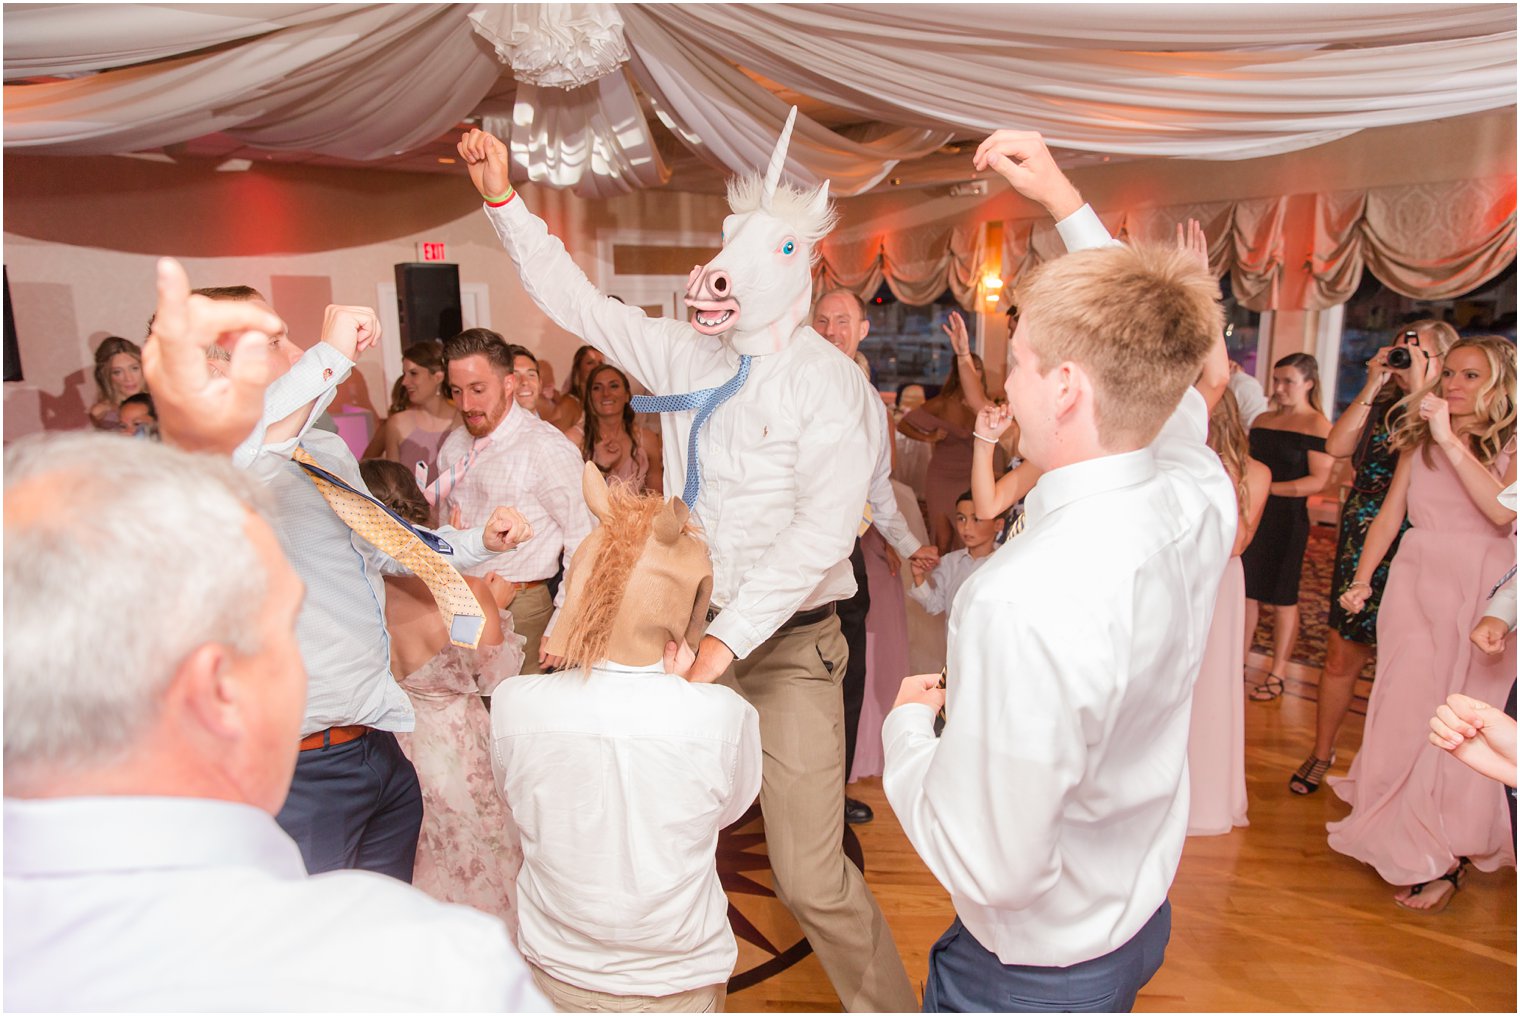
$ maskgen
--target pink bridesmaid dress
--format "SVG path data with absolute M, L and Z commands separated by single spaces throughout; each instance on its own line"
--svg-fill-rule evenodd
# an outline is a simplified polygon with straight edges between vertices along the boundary
M 869 585 L 870 605 L 866 620 L 867 636 L 867 662 L 866 689 L 862 704 L 851 776 L 852 781 L 881 775 L 884 769 L 884 748 L 881 735 L 882 725 L 908 673 L 908 646 L 906 615 L 906 600 L 902 577 L 891 575 L 886 556 L 887 544 L 874 527 L 861 538 Z
M 1194 690 L 1188 747 L 1190 801 L 1187 835 L 1222 835 L 1248 823 L 1244 755 L 1244 619 L 1245 607 L 1244 574 L 1240 557 L 1229 558 L 1221 583 L 1199 675 Z
M 415 707 L 415 731 L 396 735 L 401 747 L 415 766 L 423 794 L 424 812 L 412 884 L 442 901 L 467 905 L 501 918 L 516 941 L 515 880 L 523 860 L 518 830 L 495 786 L 490 759 L 490 718 L 480 696 L 490 694 L 500 682 L 521 672 L 523 638 L 512 632 L 510 614 L 502 612 L 505 643 L 473 650 L 450 645 L 400 682 Z
M 1472 771 L 1427 741 L 1429 718 L 1450 693 L 1459 692 L 1489 703 L 1503 704 L 1517 673 L 1514 639 L 1499 658 L 1486 656 L 1468 638 L 1487 606 L 1488 594 L 1515 562 L 1514 523 L 1495 527 L 1471 500 L 1444 453 L 1415 451 L 1408 495 L 1408 529 L 1392 562 L 1378 620 L 1378 663 L 1362 745 L 1346 778 L 1329 780 L 1336 794 L 1353 807 L 1349 817 L 1328 825 L 1330 847 L 1373 866 L 1386 882 L 1399 886 L 1425 882 L 1447 873 L 1463 855 L 1485 872 L 1516 864 L 1503 786 Z M 1495 465 L 1501 476 L 1513 453 L 1513 443 Z

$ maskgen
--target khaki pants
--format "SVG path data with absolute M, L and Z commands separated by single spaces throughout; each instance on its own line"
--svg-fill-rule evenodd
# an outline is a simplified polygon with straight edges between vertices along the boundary
M 918 1003 L 890 931 L 862 875 L 843 853 L 844 772 L 842 683 L 848 652 L 836 616 L 815 624 L 778 633 L 725 673 L 719 681 L 740 693 L 758 710 L 763 754 L 761 801 L 769 857 L 777 894 L 800 923 L 847 1012 L 917 1012 Z
M 726 993 L 726 983 L 663 996 L 616 995 L 575 986 L 552 977 L 534 965 L 529 965 L 535 985 L 558 1012 L 607 1012 L 626 1013 L 663 1012 L 682 1013 L 723 1012 Z
M 522 674 L 540 674 L 539 655 L 545 629 L 553 613 L 554 607 L 546 586 L 539 585 L 518 591 L 507 609 L 512 616 L 514 631 L 525 638 Z

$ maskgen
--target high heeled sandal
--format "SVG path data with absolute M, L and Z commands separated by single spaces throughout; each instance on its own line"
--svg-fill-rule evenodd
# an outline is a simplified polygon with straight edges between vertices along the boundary
M 1428 887 L 1438 882 L 1449 882 L 1452 887 L 1438 903 L 1428 908 L 1413 907 L 1401 900 L 1395 899 L 1396 903 L 1403 908 L 1426 914 L 1439 914 L 1447 908 L 1461 887 L 1469 861 L 1468 857 L 1459 857 L 1457 867 L 1446 874 L 1425 882 L 1416 884 L 1411 887 L 1407 898 L 1411 899 L 1420 895 Z
M 1279 675 L 1269 674 L 1266 681 L 1253 687 L 1248 696 L 1252 701 L 1263 702 L 1274 701 L 1282 695 L 1285 689 L 1284 681 Z
M 1291 792 L 1302 796 L 1315 793 L 1320 787 L 1329 768 L 1335 764 L 1336 756 L 1333 750 L 1328 759 L 1320 759 L 1313 755 L 1309 756 L 1291 776 L 1288 782 Z

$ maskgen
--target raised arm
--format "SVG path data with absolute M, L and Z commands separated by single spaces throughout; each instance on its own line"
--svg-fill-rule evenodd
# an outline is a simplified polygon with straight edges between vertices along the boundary
M 1499 492 L 1516 481 L 1515 456 L 1511 456 L 1504 478 L 1496 477 L 1470 450 L 1466 436 L 1453 433 L 1447 401 L 1431 392 L 1422 398 L 1419 409 L 1422 418 L 1428 422 L 1432 439 L 1454 468 L 1465 491 L 1482 513 L 1497 527 L 1513 524 L 1517 512 L 1499 503 Z
M 511 186 L 508 173 L 508 151 L 500 139 L 479 130 L 470 130 L 457 145 L 474 184 L 486 202 L 488 215 L 505 249 L 517 267 L 524 290 L 555 323 L 583 338 L 633 375 L 654 393 L 670 392 L 670 365 L 676 342 L 692 333 L 684 322 L 648 319 L 642 310 L 605 296 L 592 284 L 540 218 L 528 211 Z
M 1024 497 L 1037 483 L 1043 472 L 1032 463 L 1025 462 L 1000 477 L 996 475 L 995 460 L 999 437 L 1015 425 L 1010 408 L 1005 405 L 990 404 L 979 413 L 973 436 L 974 440 L 971 486 L 974 510 L 979 518 L 988 519 L 1001 514 Z
M 1221 331 L 1210 348 L 1195 386 L 1204 397 L 1210 413 L 1228 385 L 1230 374 L 1230 362 L 1223 332 Z M 1212 278 L 1206 236 L 1199 221 L 1189 218 L 1185 224 L 1179 223 L 1177 227 L 1177 247 L 1191 254 L 1202 270 Z
M 1336 421 L 1326 439 L 1326 453 L 1338 459 L 1350 458 L 1354 453 L 1366 426 L 1372 423 L 1373 406 L 1377 396 L 1391 376 L 1385 361 L 1388 353 L 1393 347 L 1382 347 L 1367 363 L 1367 379 L 1363 387 L 1352 402 Z
M 969 335 L 963 317 L 957 312 L 952 311 L 942 329 L 948 337 L 956 358 L 956 365 L 962 391 L 969 407 L 978 413 L 993 402 L 986 396 L 983 380 L 977 373 L 971 351 Z

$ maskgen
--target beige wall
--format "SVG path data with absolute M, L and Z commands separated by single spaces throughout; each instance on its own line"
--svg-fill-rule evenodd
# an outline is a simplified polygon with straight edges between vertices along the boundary
M 91 351 L 105 335 L 119 334 L 140 342 L 153 306 L 154 259 L 165 253 L 181 259 L 194 285 L 249 284 L 265 292 L 288 319 L 294 336 L 303 346 L 314 340 L 326 302 L 374 306 L 377 285 L 394 281 L 393 264 L 417 260 L 416 242 L 443 240 L 464 284 L 488 285 L 492 326 L 551 360 L 562 378 L 578 340 L 549 321 L 528 299 L 467 181 L 459 176 L 260 165 L 247 172 L 217 173 L 211 163 L 178 166 L 127 158 L 59 158 L 8 156 L 4 166 L 4 252 L 26 381 L 5 385 L 5 439 L 41 430 L 83 426 L 94 395 Z M 726 205 L 720 197 L 655 191 L 597 203 L 529 186 L 522 194 L 597 282 L 595 239 L 610 230 L 654 229 L 717 236 Z M 383 410 L 387 388 L 379 352 L 371 351 L 360 363 L 360 375 L 373 403 Z
M 182 258 L 195 285 L 246 283 L 262 289 L 286 312 L 298 341 L 312 342 L 323 302 L 375 304 L 377 284 L 392 281 L 394 263 L 415 260 L 417 241 L 444 241 L 464 283 L 488 285 L 493 326 L 552 360 L 562 379 L 577 340 L 549 322 L 528 300 L 463 176 L 257 165 L 247 172 L 216 173 L 210 162 L 179 166 L 128 158 L 59 158 L 9 155 L 4 162 L 4 251 L 27 381 L 5 385 L 5 439 L 42 429 L 81 426 L 93 395 L 91 350 L 108 333 L 140 340 L 152 307 L 153 259 L 163 253 Z M 1445 122 L 1369 131 L 1308 151 L 1243 163 L 1150 160 L 1093 167 L 1072 174 L 1087 197 L 1101 209 L 1340 189 L 1515 172 L 1515 120 L 1513 110 Z M 602 202 L 581 201 L 571 194 L 525 187 L 522 194 L 598 283 L 596 240 L 620 229 L 715 237 L 726 208 L 719 196 L 650 191 Z M 999 183 L 987 199 L 949 198 L 942 188 L 883 193 L 842 201 L 843 230 L 903 228 L 945 218 L 971 222 L 1035 215 L 1034 211 Z M 1295 250 L 1306 252 L 1310 207 L 1307 197 L 1289 208 L 1295 229 L 1284 288 L 1285 304 L 1304 283 Z M 1274 354 L 1313 345 L 1313 314 L 1280 315 Z M 386 384 L 378 353 L 369 353 L 360 368 L 374 403 L 383 404 Z M 1002 359 L 989 347 L 994 374 Z

